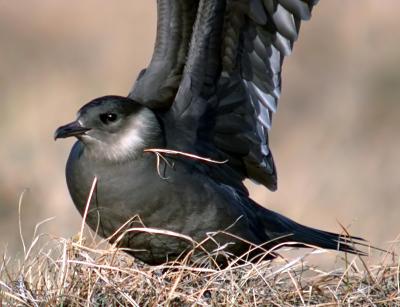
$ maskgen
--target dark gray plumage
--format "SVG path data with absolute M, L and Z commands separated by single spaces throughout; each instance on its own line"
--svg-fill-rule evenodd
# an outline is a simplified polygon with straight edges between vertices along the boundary
M 267 249 L 288 241 L 351 252 L 358 252 L 341 240 L 338 235 L 300 225 L 285 217 L 260 206 L 250 199 L 242 180 L 249 178 L 262 184 L 272 190 L 276 189 L 276 170 L 268 144 L 267 129 L 271 128 L 271 115 L 276 111 L 281 85 L 280 73 L 284 56 L 290 53 L 298 34 L 301 20 L 310 18 L 312 7 L 318 1 L 308 0 L 158 0 L 158 32 L 153 58 L 148 68 L 142 72 L 128 97 L 107 96 L 96 99 L 82 107 L 75 122 L 61 127 L 56 131 L 56 138 L 76 136 L 78 140 L 71 151 L 66 170 L 68 187 L 76 207 L 83 214 L 93 178 L 97 176 L 98 180 L 86 223 L 104 237 L 109 237 L 133 217 L 141 217 L 128 223 L 125 227 L 149 227 L 173 231 L 191 237 L 200 243 L 208 234 L 224 230 L 230 234 L 220 233 L 203 246 L 210 252 L 225 244 L 227 253 L 239 256 L 248 251 L 251 244 L 260 245 Z M 128 249 L 131 254 L 149 264 L 158 264 L 177 257 L 187 252 L 191 245 L 181 238 L 151 234 L 136 229 L 125 235 L 119 245 Z M 217 160 L 227 160 L 227 163 L 217 164 L 179 156 L 166 156 L 167 162 L 161 159 L 158 167 L 156 155 L 144 151 L 150 148 L 171 149 Z M 257 248 L 249 255 L 256 258 L 262 251 Z M 116 234 L 111 241 L 118 239 Z

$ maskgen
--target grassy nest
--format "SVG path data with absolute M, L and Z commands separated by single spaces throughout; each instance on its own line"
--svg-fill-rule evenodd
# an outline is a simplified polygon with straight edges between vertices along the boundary
M 51 237 L 47 235 L 37 235 L 29 247 L 24 245 L 24 258 L 18 261 L 4 255 L 0 268 L 0 306 L 45 306 L 49 305 L 70 306 L 166 306 L 211 306 L 215 305 L 230 306 L 291 306 L 372 305 L 400 305 L 400 292 L 399 259 L 395 252 L 397 247 L 395 242 L 389 252 L 380 252 L 375 255 L 361 258 L 353 255 L 340 254 L 341 260 L 336 269 L 327 271 L 309 264 L 309 257 L 324 257 L 324 253 L 332 252 L 317 250 L 309 250 L 299 256 L 280 257 L 273 261 L 262 261 L 254 263 L 232 260 L 225 269 L 217 269 L 207 257 L 195 265 L 191 264 L 189 256 L 180 262 L 173 262 L 159 266 L 147 266 L 114 247 L 90 238 L 85 241 L 80 237 L 68 239 Z M 368 265 L 372 258 L 377 264 Z

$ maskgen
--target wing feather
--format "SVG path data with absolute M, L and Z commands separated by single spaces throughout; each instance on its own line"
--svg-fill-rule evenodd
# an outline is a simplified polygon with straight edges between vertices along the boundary
M 298 37 L 301 21 L 310 19 L 312 9 L 317 0 L 200 0 L 182 80 L 173 104 L 168 114 L 170 122 L 177 123 L 178 131 L 171 129 L 172 133 L 167 137 L 168 145 L 183 150 L 194 150 L 199 154 L 204 154 L 213 158 L 228 158 L 229 162 L 217 168 L 207 168 L 207 173 L 215 179 L 245 191 L 241 183 L 243 179 L 248 178 L 263 184 L 273 191 L 277 188 L 276 170 L 268 140 L 268 131 L 272 125 L 272 116 L 277 110 L 277 105 L 281 90 L 281 71 L 284 58 L 292 52 L 293 45 Z M 176 138 L 177 133 L 182 136 Z
M 132 99 L 141 103 L 153 109 L 166 109 L 170 107 L 174 99 L 176 93 L 181 81 L 182 73 L 185 64 L 197 11 L 198 0 L 157 0 L 157 36 L 152 58 L 149 66 L 140 73 L 128 96 Z

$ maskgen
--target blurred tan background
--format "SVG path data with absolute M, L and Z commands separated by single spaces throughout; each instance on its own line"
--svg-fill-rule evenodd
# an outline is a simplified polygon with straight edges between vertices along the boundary
M 299 42 L 295 46 L 294 54 L 285 62 L 283 78 L 283 94 L 271 133 L 271 144 L 279 172 L 279 191 L 272 194 L 261 186 L 251 186 L 253 196 L 259 202 L 304 224 L 333 231 L 340 231 L 337 221 L 349 227 L 352 233 L 366 238 L 383 248 L 400 233 L 400 37 L 399 0 L 336 0 L 321 1 L 314 11 L 312 21 L 303 24 Z M 145 67 L 151 55 L 155 32 L 155 1 L 143 0 L 97 1 L 34 0 L 22 2 L 0 0 L 0 228 L 0 252 L 7 248 L 11 256 L 22 249 L 18 234 L 18 197 L 25 188 L 30 188 L 23 202 L 22 218 L 24 235 L 29 239 L 36 223 L 54 215 L 55 219 L 42 229 L 54 235 L 71 236 L 78 232 L 81 220 L 70 199 L 64 179 L 64 166 L 73 140 L 53 142 L 53 133 L 56 127 L 73 119 L 78 108 L 90 99 L 107 94 L 126 94 L 140 69 Z

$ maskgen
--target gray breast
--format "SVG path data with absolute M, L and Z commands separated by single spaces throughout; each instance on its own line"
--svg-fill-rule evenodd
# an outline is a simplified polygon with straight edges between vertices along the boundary
M 66 171 L 68 187 L 72 198 L 79 212 L 83 215 L 94 176 L 98 178 L 97 185 L 90 202 L 86 223 L 101 236 L 106 238 L 113 236 L 110 241 L 114 242 L 126 229 L 146 226 L 150 228 L 164 229 L 189 236 L 198 241 L 203 240 L 207 233 L 211 231 L 216 231 L 229 226 L 241 214 L 232 209 L 229 216 L 225 210 L 227 201 L 223 196 L 228 194 L 223 190 L 217 191 L 212 181 L 203 179 L 201 175 L 195 176 L 187 169 L 185 165 L 176 161 L 174 169 L 169 168 L 166 174 L 167 180 L 160 178 L 156 168 L 156 158 L 151 154 L 146 154 L 132 161 L 119 164 L 112 164 L 91 161 L 84 152 L 84 146 L 78 141 L 72 149 L 67 165 Z M 130 253 L 136 257 L 148 263 L 161 263 L 168 259 L 173 259 L 192 246 L 187 240 L 171 237 L 146 233 L 139 231 L 133 231 L 124 235 L 118 245 L 131 249 Z M 211 250 L 217 246 L 209 246 Z M 120 228 L 119 234 L 115 233 Z

